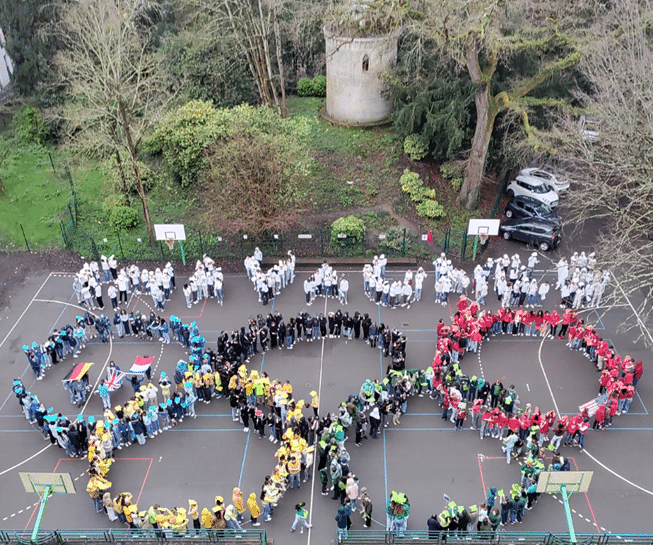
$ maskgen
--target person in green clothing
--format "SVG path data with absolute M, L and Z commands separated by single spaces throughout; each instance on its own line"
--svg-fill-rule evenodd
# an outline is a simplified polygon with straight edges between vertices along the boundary
M 399 536 L 403 536 L 404 532 L 406 529 L 408 520 L 410 513 L 410 505 L 407 496 L 404 494 L 393 491 L 391 496 L 390 509 L 392 511 L 393 523 L 393 530 L 395 530 Z
M 501 515 L 499 509 L 494 506 L 488 515 L 488 519 L 489 519 L 492 531 L 496 532 L 501 523 Z
M 308 515 L 309 513 L 307 509 L 305 509 L 305 504 L 306 503 L 302 502 L 295 505 L 295 518 L 290 531 L 294 532 L 298 523 L 302 523 L 305 527 L 310 529 L 313 525 L 308 523 Z

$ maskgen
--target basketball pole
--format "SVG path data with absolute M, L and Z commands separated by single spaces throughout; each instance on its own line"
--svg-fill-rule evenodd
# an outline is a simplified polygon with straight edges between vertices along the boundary
M 563 502 L 567 519 L 568 529 L 569 529 L 570 543 L 574 544 L 577 543 L 576 535 L 574 528 L 572 515 L 569 503 L 569 498 L 571 494 L 567 495 L 566 485 L 562 484 L 560 490 L 560 492 L 563 499 Z
M 186 266 L 186 261 L 183 244 L 183 240 L 179 240 L 180 244 L 181 254 L 183 265 Z
M 31 545 L 38 545 L 38 535 L 48 498 L 50 497 L 52 490 L 52 485 L 47 485 L 44 490 L 43 495 L 41 499 L 41 503 L 31 538 Z

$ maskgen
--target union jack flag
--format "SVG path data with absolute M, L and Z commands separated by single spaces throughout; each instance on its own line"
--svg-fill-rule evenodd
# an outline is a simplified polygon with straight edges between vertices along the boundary
M 594 399 L 580 406 L 579 408 L 581 412 L 586 408 L 590 417 L 594 415 L 600 406 L 604 404 L 608 398 L 609 394 L 606 390 L 606 392 L 600 395 Z
M 114 370 L 109 369 L 111 370 L 107 370 L 106 386 L 110 392 L 118 390 L 121 386 L 122 382 L 126 375 L 126 373 L 113 369 Z

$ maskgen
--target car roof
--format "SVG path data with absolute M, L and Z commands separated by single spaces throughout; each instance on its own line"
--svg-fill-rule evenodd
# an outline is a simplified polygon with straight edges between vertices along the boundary
M 543 178 L 535 176 L 520 174 L 514 179 L 517 181 L 521 181 L 527 183 L 531 185 L 537 185 L 546 186 L 545 181 Z
M 543 169 L 536 167 L 528 167 L 530 168 L 525 168 L 521 170 L 519 176 L 530 177 L 528 176 L 533 176 L 537 178 L 543 178 L 552 179 L 556 176 L 552 173 Z

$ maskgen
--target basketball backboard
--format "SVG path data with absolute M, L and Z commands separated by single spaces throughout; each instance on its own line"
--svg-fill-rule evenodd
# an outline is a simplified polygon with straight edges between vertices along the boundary
M 469 219 L 467 234 L 471 236 L 497 236 L 499 231 L 500 219 Z
M 583 493 L 588 491 L 593 475 L 593 471 L 553 471 L 551 472 L 541 472 L 538 480 L 537 493 L 543 493 L 556 494 L 561 492 L 561 488 L 564 486 L 567 494 L 576 493 Z
M 19 472 L 19 476 L 26 492 L 31 493 L 36 493 L 40 495 L 45 492 L 47 487 L 50 487 L 49 494 L 76 494 L 74 483 L 69 473 L 41 473 Z
M 184 224 L 154 224 L 153 228 L 154 226 L 156 240 L 172 240 L 181 241 L 186 240 L 185 229 Z

